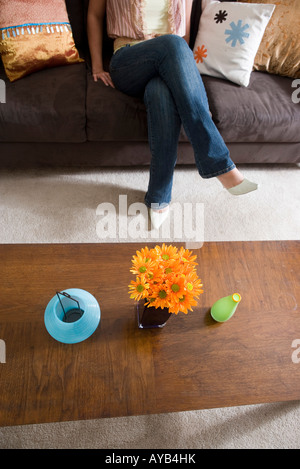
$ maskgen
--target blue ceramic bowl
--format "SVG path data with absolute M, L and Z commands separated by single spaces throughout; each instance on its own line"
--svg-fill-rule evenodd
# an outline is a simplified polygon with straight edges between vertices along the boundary
M 88 291 L 78 289 L 63 290 L 73 298 L 78 301 L 80 308 L 83 312 L 82 316 L 74 322 L 69 323 L 63 321 L 64 315 L 64 311 L 57 295 L 52 298 L 48 304 L 45 311 L 44 320 L 46 328 L 50 335 L 59 342 L 70 344 L 78 343 L 83 341 L 92 335 L 99 325 L 101 313 L 100 311 L 100 307 L 96 299 Z M 64 305 L 65 312 L 74 309 L 75 302 L 70 299 L 64 298 L 63 306 Z

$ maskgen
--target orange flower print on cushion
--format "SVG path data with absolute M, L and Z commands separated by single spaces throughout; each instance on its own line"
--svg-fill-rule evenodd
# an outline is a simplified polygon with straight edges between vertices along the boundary
M 200 46 L 195 50 L 194 57 L 197 63 L 199 63 L 199 60 L 202 64 L 203 63 L 203 59 L 207 57 L 207 50 L 203 44 L 200 49 Z

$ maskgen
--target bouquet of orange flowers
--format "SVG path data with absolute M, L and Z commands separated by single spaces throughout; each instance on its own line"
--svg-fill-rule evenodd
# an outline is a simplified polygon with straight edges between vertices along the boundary
M 137 301 L 145 298 L 145 305 L 157 308 L 168 308 L 170 313 L 178 314 L 180 311 L 186 314 L 198 303 L 194 298 L 198 298 L 203 291 L 201 281 L 197 276 L 195 260 L 197 256 L 192 254 L 192 252 L 182 247 L 179 249 L 171 245 L 169 246 L 164 244 L 151 249 L 146 247 L 136 252 L 132 259 L 132 269 L 130 270 L 136 277 L 129 286 L 129 293 L 131 298 Z

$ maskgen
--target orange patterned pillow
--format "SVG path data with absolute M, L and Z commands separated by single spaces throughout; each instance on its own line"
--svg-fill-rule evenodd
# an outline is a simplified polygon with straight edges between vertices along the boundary
M 293 78 L 300 78 L 300 0 L 238 0 L 247 3 L 257 3 L 272 4 L 276 5 L 274 13 L 266 29 L 262 40 L 254 61 L 254 69 L 280 75 L 287 76 Z
M 64 0 L 15 0 L 0 0 L 0 53 L 7 77 L 12 82 L 24 76 L 45 68 L 82 62 L 74 42 L 70 24 Z

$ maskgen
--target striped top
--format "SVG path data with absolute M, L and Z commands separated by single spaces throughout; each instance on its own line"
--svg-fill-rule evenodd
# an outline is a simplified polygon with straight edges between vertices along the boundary
M 143 40 L 150 39 L 159 35 L 157 32 L 148 30 L 146 22 L 146 8 L 145 0 L 107 0 L 106 13 L 107 11 L 107 32 L 110 38 L 127 38 L 131 40 Z M 168 34 L 175 34 L 181 36 L 185 36 L 185 0 L 167 0 L 168 24 Z

